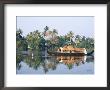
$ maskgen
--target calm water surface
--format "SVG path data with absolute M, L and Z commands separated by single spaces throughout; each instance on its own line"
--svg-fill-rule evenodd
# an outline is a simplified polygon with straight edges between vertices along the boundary
M 33 55 L 24 55 L 20 54 L 18 55 L 17 56 L 16 70 L 16 74 L 94 74 L 94 57 L 92 56 L 49 56 L 49 55 L 45 57 L 46 56 L 40 56 L 35 54 Z

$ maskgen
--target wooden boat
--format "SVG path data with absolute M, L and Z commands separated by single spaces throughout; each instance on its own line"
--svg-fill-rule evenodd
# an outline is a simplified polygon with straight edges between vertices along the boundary
M 72 53 L 60 52 L 52 52 L 48 51 L 46 52 L 50 55 L 61 56 L 79 56 L 77 55 L 82 56 L 87 55 L 84 53 Z
M 78 56 L 91 55 L 93 54 L 94 50 L 89 53 L 88 54 L 85 48 L 73 48 L 73 47 L 69 45 L 70 46 L 65 46 L 58 49 L 58 50 L 54 52 L 50 51 L 48 51 L 46 52 L 50 55 L 61 56 Z
M 50 55 L 59 56 L 81 56 L 88 55 L 86 56 L 93 55 L 91 54 L 95 51 L 91 51 L 91 52 L 86 54 L 84 53 L 76 53 L 78 52 L 74 53 L 67 53 L 63 52 L 65 53 L 57 52 L 52 52 L 48 51 L 46 52 Z

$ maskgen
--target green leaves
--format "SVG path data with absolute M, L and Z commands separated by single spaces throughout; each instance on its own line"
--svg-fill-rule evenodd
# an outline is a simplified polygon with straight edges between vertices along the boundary
M 28 47 L 29 45 L 30 49 L 38 49 L 40 47 L 38 47 L 40 43 L 41 37 L 40 32 L 37 30 L 33 32 L 30 32 L 26 37 L 27 43 L 28 41 Z
M 72 47 L 85 48 L 89 50 L 94 49 L 94 39 L 89 37 L 88 38 L 84 36 L 78 35 L 74 35 L 76 34 L 72 31 L 70 31 L 65 35 L 59 36 L 58 33 L 59 32 L 55 29 L 51 29 L 47 26 L 45 27 L 43 32 L 38 31 L 40 30 L 36 30 L 32 32 L 31 32 L 25 37 L 22 36 L 23 31 L 20 29 L 19 28 L 16 32 L 16 44 L 17 50 L 27 50 L 27 48 L 31 50 L 45 50 L 45 45 L 49 47 L 47 48 L 51 50 L 56 50 L 60 47 L 64 46 L 66 44 L 70 44 L 74 46 Z
M 22 32 L 23 33 L 21 29 L 18 29 L 16 32 L 16 50 L 19 51 L 27 50 L 28 45 L 26 39 L 22 36 Z

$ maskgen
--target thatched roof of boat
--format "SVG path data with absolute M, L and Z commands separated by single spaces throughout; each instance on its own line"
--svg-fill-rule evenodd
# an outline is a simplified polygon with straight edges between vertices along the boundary
M 70 46 L 66 47 L 69 49 L 67 50 L 74 50 L 73 46 L 68 45 Z
M 68 50 L 66 51 L 74 50 L 73 46 L 71 45 L 67 46 L 67 45 L 63 47 L 63 50 Z
M 63 51 L 69 51 L 72 50 L 70 51 L 82 52 L 84 51 L 84 48 L 75 48 L 71 45 L 66 45 L 63 47 L 61 47 Z M 58 48 L 58 50 L 59 50 L 59 49 Z

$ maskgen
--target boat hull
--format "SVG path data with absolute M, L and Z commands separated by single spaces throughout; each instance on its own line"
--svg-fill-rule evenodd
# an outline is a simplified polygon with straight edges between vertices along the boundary
M 84 53 L 65 53 L 53 52 L 48 52 L 50 51 L 46 52 L 50 55 L 59 56 L 83 56 L 87 54 Z

